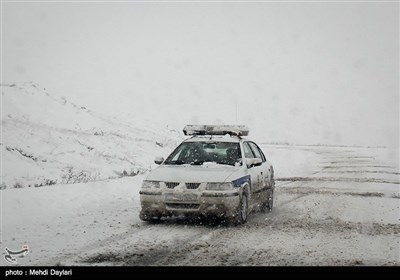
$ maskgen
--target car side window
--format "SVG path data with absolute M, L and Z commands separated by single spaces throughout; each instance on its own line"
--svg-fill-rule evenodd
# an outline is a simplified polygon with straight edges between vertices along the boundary
M 255 158 L 258 158 L 262 160 L 262 157 L 258 149 L 257 150 L 257 146 L 254 143 L 250 142 L 249 141 L 249 145 L 255 156 Z
M 266 159 L 260 148 L 254 143 L 253 142 L 249 142 L 249 144 L 252 150 L 256 157 L 256 158 L 260 158 L 264 163 L 266 160 Z
M 182 150 L 180 150 L 173 156 L 175 157 L 171 158 L 171 161 L 175 161 L 176 160 L 180 157 L 182 157 L 181 154 L 182 154 Z
M 245 159 L 246 158 L 254 158 L 255 156 L 252 151 L 250 147 L 248 142 L 244 142 L 243 146 L 244 146 Z
M 263 162 L 266 162 L 266 158 L 264 154 L 261 149 L 257 146 L 259 150 L 262 157 Z

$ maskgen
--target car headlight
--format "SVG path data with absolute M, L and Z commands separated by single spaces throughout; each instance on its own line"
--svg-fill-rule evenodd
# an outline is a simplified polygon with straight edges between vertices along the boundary
M 231 190 L 233 187 L 232 183 L 228 182 L 230 183 L 207 183 L 206 188 L 206 190 L 222 191 L 227 190 Z
M 142 188 L 145 189 L 156 188 L 160 188 L 160 182 L 156 181 L 152 181 L 144 180 L 142 184 Z

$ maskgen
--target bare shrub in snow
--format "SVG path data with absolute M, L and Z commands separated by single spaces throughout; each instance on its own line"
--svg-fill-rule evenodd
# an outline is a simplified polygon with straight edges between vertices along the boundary
M 39 183 L 36 183 L 35 182 L 34 187 L 39 187 L 46 186 L 55 185 L 57 183 L 57 179 L 53 180 L 51 179 L 44 179 L 43 182 Z
M 390 196 L 393 198 L 395 198 L 400 199 L 400 193 L 394 193 Z
M 15 150 L 19 152 L 22 155 L 35 161 L 39 160 L 38 159 L 38 158 L 33 156 L 33 154 L 29 153 L 28 153 L 25 151 L 19 148 L 15 148 Z
M 104 132 L 102 130 L 94 132 L 94 135 L 99 136 L 104 136 Z
M 62 179 L 62 183 L 68 184 L 83 183 L 96 180 L 98 177 L 98 175 L 91 175 L 90 172 L 83 170 L 79 171 L 75 171 L 73 167 L 67 167 L 65 173 L 61 176 L 63 180 Z
M 21 183 L 17 182 L 12 186 L 15 188 L 23 188 L 23 185 Z
M 36 157 L 32 155 L 34 154 L 30 153 L 29 153 L 20 148 L 13 148 L 9 146 L 6 146 L 6 150 L 12 152 L 12 151 L 16 151 L 20 153 L 23 156 L 31 159 L 35 161 L 36 161 L 39 159 Z
M 0 189 L 1 190 L 8 188 L 7 187 L 7 185 L 3 182 L 2 184 L 1 182 Z
M 134 176 L 141 174 L 144 174 L 147 170 L 140 168 L 132 168 L 128 171 L 124 169 L 122 172 L 115 172 L 117 173 L 119 177 Z

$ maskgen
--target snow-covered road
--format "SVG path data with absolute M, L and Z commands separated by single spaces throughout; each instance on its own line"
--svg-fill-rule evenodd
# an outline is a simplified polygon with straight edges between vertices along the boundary
M 254 265 L 258 266 L 279 265 L 400 265 L 400 185 L 397 152 L 386 148 L 330 147 L 312 146 L 260 145 L 274 165 L 278 178 L 273 213 L 252 213 L 246 225 L 236 226 L 178 219 L 171 219 L 155 224 L 146 223 L 139 220 L 138 215 L 140 208 L 138 193 L 143 176 L 129 177 L 119 179 L 72 185 L 62 185 L 33 188 L 2 190 L 2 253 L 5 247 L 16 250 L 27 244 L 31 250 L 26 257 L 17 259 L 19 265 L 195 265 Z M 2 257 L 2 265 L 7 265 Z

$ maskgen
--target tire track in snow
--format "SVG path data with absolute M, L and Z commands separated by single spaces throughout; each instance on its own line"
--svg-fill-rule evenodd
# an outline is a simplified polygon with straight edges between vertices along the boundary
M 80 258 L 80 263 L 98 264 L 109 263 L 116 265 L 141 266 L 152 265 L 156 262 L 160 262 L 165 259 L 169 258 L 177 252 L 191 252 L 190 248 L 192 243 L 200 239 L 212 229 L 212 233 L 220 229 L 211 228 L 206 225 L 202 225 L 197 222 L 185 222 L 185 225 L 179 225 L 181 221 L 174 219 L 156 224 L 152 224 L 146 225 L 144 230 L 141 226 L 134 232 L 128 234 L 122 234 L 118 240 L 110 240 L 111 242 L 102 246 L 100 250 L 94 243 L 90 248 L 97 249 L 86 256 Z M 154 229 L 160 227 L 158 231 L 162 236 L 154 236 Z M 182 236 L 182 227 L 189 229 Z M 150 235 L 154 237 L 149 239 Z M 149 231 L 148 235 L 145 231 Z M 179 238 L 175 236 L 179 234 Z
M 396 184 L 400 184 L 400 180 L 392 180 L 376 178 L 361 178 L 339 177 L 280 177 L 282 178 L 277 178 L 274 180 L 279 181 L 289 181 L 293 182 L 300 181 L 306 182 L 315 181 L 325 181 L 334 182 L 338 181 L 343 182 L 354 182 L 369 183 L 367 182 L 374 183 L 381 183 Z

